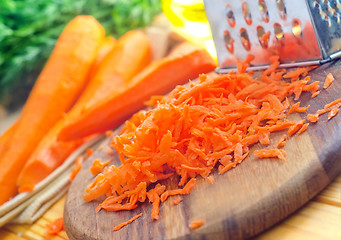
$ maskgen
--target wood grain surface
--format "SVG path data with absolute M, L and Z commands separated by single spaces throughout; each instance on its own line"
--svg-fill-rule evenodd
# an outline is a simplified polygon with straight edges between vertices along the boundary
M 64 210 L 64 216 L 66 231 L 70 239 L 200 239 L 204 238 L 215 239 L 245 239 L 256 235 L 288 216 L 311 199 L 333 180 L 341 170 L 341 116 L 338 115 L 331 120 L 327 121 L 327 116 L 323 114 L 317 124 L 311 124 L 305 133 L 289 138 L 285 147 L 287 154 L 286 161 L 270 159 L 257 159 L 252 155 L 252 151 L 262 146 L 256 145 L 251 149 L 251 154 L 242 164 L 222 175 L 215 174 L 216 182 L 212 185 L 200 178 L 191 194 L 184 197 L 184 201 L 176 206 L 170 201 L 163 203 L 160 208 L 160 218 L 157 222 L 150 219 L 151 205 L 147 203 L 141 204 L 137 209 L 127 212 L 108 212 L 103 210 L 96 214 L 94 209 L 100 201 L 85 203 L 82 197 L 85 187 L 94 179 L 89 171 L 92 160 L 99 157 L 106 159 L 112 158 L 103 150 L 98 149 L 93 156 L 86 163 L 72 184 L 67 197 Z M 292 116 L 297 119 L 305 118 L 308 113 L 315 113 L 317 109 L 322 109 L 325 104 L 340 97 L 341 87 L 341 72 L 340 61 L 319 67 L 310 73 L 312 80 L 323 82 L 326 75 L 330 72 L 335 76 L 336 80 L 328 89 L 322 91 L 318 97 L 312 99 L 309 93 L 303 94 L 300 100 L 302 105 L 312 105 L 306 113 Z M 116 232 L 111 231 L 114 226 L 142 212 L 143 216 L 131 224 Z M 188 226 L 192 220 L 202 220 L 206 223 L 200 228 L 193 231 Z M 283 132 L 272 138 L 273 144 Z M 104 148 L 108 147 L 108 138 L 103 144 Z M 174 181 L 169 180 L 166 184 L 174 185 Z M 119 164 L 116 158 L 112 164 Z

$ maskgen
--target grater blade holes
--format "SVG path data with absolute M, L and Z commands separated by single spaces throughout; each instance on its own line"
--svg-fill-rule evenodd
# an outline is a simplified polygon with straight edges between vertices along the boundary
M 264 0 L 259 0 L 258 5 L 259 9 L 261 13 L 262 18 L 265 23 L 268 23 L 269 21 L 269 14 L 267 6 Z
M 284 37 L 284 33 L 282 27 L 279 23 L 275 23 L 274 26 L 274 31 L 276 39 L 280 41 L 282 43 L 283 43 Z
M 246 29 L 245 28 L 241 28 L 240 30 L 240 34 L 241 42 L 244 48 L 248 51 L 251 49 L 251 42 L 250 42 L 248 34 Z
M 302 36 L 303 32 L 302 30 L 301 23 L 298 19 L 294 19 L 292 25 L 292 32 L 295 38 L 300 45 L 302 42 Z
M 235 27 L 236 22 L 234 14 L 232 9 L 230 5 L 227 4 L 225 8 L 226 8 L 226 19 L 229 25 L 233 28 Z
M 242 11 L 244 18 L 245 22 L 249 25 L 253 24 L 252 23 L 252 19 L 251 12 L 249 8 L 249 6 L 247 2 L 243 2 L 242 5 Z
M 230 32 L 227 30 L 225 30 L 224 33 L 224 41 L 226 49 L 232 54 L 234 53 L 234 43 L 233 45 L 234 41 L 233 38 L 231 36 Z
M 286 20 L 287 12 L 284 2 L 284 0 L 276 0 L 276 4 L 279 11 L 279 16 L 280 14 L 281 19 Z
M 259 25 L 258 27 L 257 25 L 257 36 L 260 44 L 262 48 L 268 48 L 269 39 L 270 35 L 270 32 L 265 33 L 265 31 L 263 27 Z

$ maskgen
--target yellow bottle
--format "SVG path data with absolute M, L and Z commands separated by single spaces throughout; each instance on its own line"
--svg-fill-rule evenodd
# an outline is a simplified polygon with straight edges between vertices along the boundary
M 209 24 L 205 12 L 203 0 L 162 0 L 162 9 L 164 13 L 172 24 L 173 31 L 174 31 L 188 40 L 188 41 L 205 48 L 216 60 L 216 53 L 210 30 Z

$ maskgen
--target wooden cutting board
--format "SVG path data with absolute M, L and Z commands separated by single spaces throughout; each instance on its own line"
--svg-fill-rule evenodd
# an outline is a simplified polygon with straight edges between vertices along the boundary
M 199 178 L 195 187 L 190 195 L 184 197 L 183 202 L 175 206 L 170 200 L 163 203 L 160 208 L 160 218 L 157 222 L 150 219 L 151 204 L 147 203 L 141 204 L 137 209 L 127 212 L 113 212 L 101 211 L 95 214 L 95 209 L 99 202 L 84 203 L 82 196 L 86 187 L 94 179 L 89 171 L 92 160 L 99 157 L 106 159 L 112 158 L 107 152 L 109 138 L 102 143 L 104 149 L 99 148 L 86 163 L 71 185 L 65 204 L 64 215 L 65 228 L 70 239 L 203 239 L 242 239 L 249 238 L 263 231 L 288 216 L 312 198 L 332 181 L 341 170 L 341 114 L 328 121 L 326 114 L 321 116 L 318 124 L 311 124 L 305 133 L 289 138 L 284 148 L 287 152 L 286 161 L 274 159 L 258 159 L 253 156 L 252 151 L 262 147 L 258 144 L 251 148 L 251 153 L 243 162 L 235 168 L 222 175 L 214 174 L 216 182 L 211 184 L 204 180 Z M 300 100 L 302 106 L 311 105 L 307 112 L 300 115 L 296 114 L 296 119 L 305 118 L 308 113 L 314 113 L 328 103 L 341 97 L 341 65 L 340 61 L 321 66 L 310 73 L 312 81 L 321 81 L 322 85 L 326 76 L 330 71 L 336 79 L 328 89 L 322 90 L 319 96 L 312 98 L 310 93 L 303 93 Z M 131 224 L 116 232 L 112 231 L 113 227 L 122 222 L 141 212 L 143 216 Z M 188 226 L 192 220 L 202 220 L 206 223 L 198 230 L 191 230 Z M 273 143 L 284 133 L 274 134 Z M 166 184 L 176 187 L 174 181 L 170 180 Z M 120 164 L 116 157 L 112 164 Z

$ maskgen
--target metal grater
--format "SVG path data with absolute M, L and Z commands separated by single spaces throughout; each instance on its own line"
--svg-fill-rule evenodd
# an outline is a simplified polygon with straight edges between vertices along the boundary
M 237 60 L 244 60 L 250 54 L 254 55 L 255 59 L 251 62 L 250 70 L 257 70 L 266 68 L 270 63 L 269 56 L 278 55 L 281 63 L 280 67 L 293 67 L 315 65 L 322 64 L 341 57 L 341 0 L 250 0 L 246 1 L 240 0 L 204 0 L 206 14 L 211 27 L 212 34 L 216 49 L 219 66 L 216 72 L 225 73 L 236 67 Z

